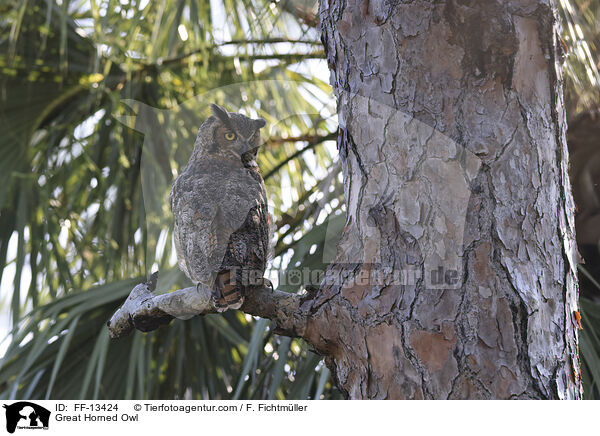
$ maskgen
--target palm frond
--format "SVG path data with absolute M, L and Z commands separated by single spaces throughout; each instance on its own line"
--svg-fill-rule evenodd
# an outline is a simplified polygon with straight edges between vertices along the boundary
M 329 87 L 302 64 L 323 57 L 317 30 L 267 2 L 217 3 L 201 0 L 134 1 L 128 4 L 97 0 L 87 3 L 28 0 L 27 4 L 14 0 L 0 8 L 0 26 L 8 38 L 0 39 L 0 123 L 5 133 L 0 140 L 0 256 L 3 290 L 7 288 L 12 326 L 6 339 L 10 342 L 0 365 L 0 388 L 2 398 L 113 398 L 285 398 L 300 381 L 309 383 L 293 395 L 336 396 L 320 358 L 308 351 L 301 341 L 274 336 L 268 322 L 236 313 L 179 320 L 150 334 L 138 333 L 120 341 L 109 340 L 104 323 L 132 288 L 153 268 L 160 267 L 162 289 L 168 290 L 188 284 L 174 264 L 168 207 L 162 200 L 175 172 L 188 160 L 196 130 L 205 117 L 199 95 L 269 119 L 272 137 L 319 136 L 329 141 L 336 128 Z M 306 149 L 306 141 L 299 140 L 266 145 L 258 164 L 271 173 L 267 185 L 274 211 L 302 209 L 336 158 L 330 143 L 320 141 Z M 139 117 L 139 108 L 148 108 L 151 132 L 127 121 Z M 317 223 L 296 221 L 285 228 L 294 234 L 307 232 Z M 319 202 L 319 210 L 341 194 L 339 184 Z M 295 244 L 286 242 L 286 251 L 292 254 Z M 290 197 L 300 201 L 282 205 Z

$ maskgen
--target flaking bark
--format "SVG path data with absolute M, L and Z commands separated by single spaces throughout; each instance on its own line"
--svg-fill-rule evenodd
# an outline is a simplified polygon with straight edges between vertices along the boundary
M 331 83 L 338 98 L 341 132 L 338 142 L 345 180 L 348 222 L 340 245 L 345 247 L 329 272 L 338 284 L 321 289 L 322 304 L 316 315 L 336 313 L 329 323 L 330 341 L 340 345 L 332 362 L 339 385 L 353 398 L 581 398 L 581 387 L 576 329 L 577 287 L 572 198 L 569 187 L 558 34 L 554 4 L 547 1 L 415 1 L 404 3 L 330 0 L 320 2 L 322 36 L 331 72 Z M 417 267 L 424 279 L 407 286 L 343 286 L 373 264 L 400 270 Z M 441 251 L 440 264 L 457 262 L 459 269 L 459 286 L 431 287 L 427 265 Z M 463 224 L 453 206 L 464 204 Z M 466 199 L 459 183 L 466 183 L 468 195 Z M 375 234 L 378 246 L 370 249 Z

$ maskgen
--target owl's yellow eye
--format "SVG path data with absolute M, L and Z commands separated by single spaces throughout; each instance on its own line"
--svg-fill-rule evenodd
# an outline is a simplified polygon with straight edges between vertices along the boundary
M 233 141 L 236 137 L 236 135 L 234 133 L 230 132 L 226 132 L 224 135 L 225 139 L 229 141 Z

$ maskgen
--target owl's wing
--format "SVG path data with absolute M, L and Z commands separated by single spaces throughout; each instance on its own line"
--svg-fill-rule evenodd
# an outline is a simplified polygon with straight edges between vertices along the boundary
M 200 175 L 190 177 L 186 174 L 182 173 L 183 178 L 176 181 L 172 191 L 172 207 L 174 218 L 174 236 L 179 265 L 184 272 L 193 282 L 202 284 L 206 286 L 212 286 L 220 264 L 219 256 L 221 260 L 226 248 L 228 228 L 220 224 L 223 220 L 219 202 L 215 200 L 214 192 L 206 189 L 209 182 L 206 176 Z
M 260 186 L 255 188 L 255 180 L 242 168 L 223 168 L 222 163 L 219 171 L 214 171 L 216 167 L 205 161 L 203 165 L 187 168 L 174 183 L 171 193 L 171 204 L 175 221 L 174 233 L 179 265 L 191 280 L 211 287 L 221 266 L 231 235 L 242 226 L 251 208 L 257 202 L 260 195 Z
M 249 174 L 248 170 L 243 168 L 236 171 L 232 171 L 229 175 L 225 188 L 225 192 L 222 204 L 223 215 L 229 227 L 234 231 L 240 228 L 245 222 L 250 210 L 265 201 L 266 194 L 264 194 L 264 189 L 258 180 Z
M 234 267 L 239 267 L 248 272 L 252 271 L 254 277 L 257 272 L 263 274 L 266 266 L 268 255 L 270 237 L 269 234 L 269 222 L 266 195 L 264 191 L 264 186 L 260 177 L 253 177 L 258 184 L 253 186 L 248 190 L 253 192 L 252 201 L 248 201 L 247 206 L 251 206 L 241 227 L 236 230 L 230 237 L 229 246 L 222 264 L 223 269 L 230 269 Z M 246 208 L 240 208 L 240 211 L 246 211 Z

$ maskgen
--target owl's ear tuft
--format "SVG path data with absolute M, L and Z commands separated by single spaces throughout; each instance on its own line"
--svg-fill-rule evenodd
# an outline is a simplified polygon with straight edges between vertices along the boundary
M 230 118 L 228 112 L 222 107 L 215 104 L 211 104 L 211 111 L 214 116 L 220 120 L 226 125 L 229 126 L 230 122 Z
M 266 124 L 266 121 L 264 119 L 260 118 L 259 119 L 255 119 L 254 122 L 256 126 L 257 129 L 263 128 Z

